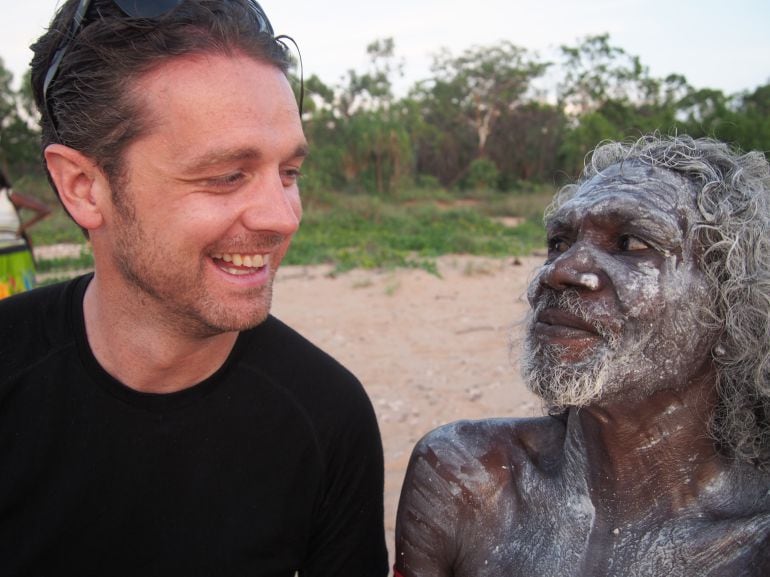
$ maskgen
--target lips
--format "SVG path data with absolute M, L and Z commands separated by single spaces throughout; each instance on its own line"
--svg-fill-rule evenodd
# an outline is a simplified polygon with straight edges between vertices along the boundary
M 253 254 L 239 253 L 219 253 L 210 255 L 215 264 L 223 271 L 231 275 L 238 276 L 243 276 L 252 274 L 262 269 L 267 263 L 267 256 L 257 253 Z
M 536 332 L 545 336 L 557 338 L 575 338 L 598 337 L 600 336 L 596 329 L 592 324 L 573 314 L 558 308 L 548 308 L 539 312 L 536 317 L 535 330 Z

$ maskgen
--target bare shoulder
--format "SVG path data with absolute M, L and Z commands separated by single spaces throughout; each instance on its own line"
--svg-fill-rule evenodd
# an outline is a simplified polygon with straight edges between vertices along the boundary
M 489 482 L 498 473 L 505 477 L 523 468 L 539 470 L 546 474 L 559 461 L 565 433 L 565 424 L 561 419 L 550 417 L 523 419 L 491 419 L 468 421 L 459 421 L 442 426 L 425 435 L 417 444 L 413 452 L 411 466 L 421 460 L 443 477 L 473 483 L 474 478 L 481 483 Z
M 471 421 L 459 421 L 442 426 L 425 435 L 415 446 L 409 464 L 402 492 L 402 503 L 409 506 L 418 506 L 426 513 L 431 508 L 444 512 L 449 518 L 464 514 L 463 510 L 478 511 L 493 505 L 502 493 L 515 494 L 523 478 L 529 479 L 547 477 L 558 466 L 565 432 L 564 421 L 551 417 L 528 419 L 490 419 Z
M 531 484 L 523 479 L 540 479 L 551 474 L 558 461 L 565 433 L 564 423 L 557 418 L 545 417 L 532 419 L 494 419 L 456 422 L 437 428 L 423 437 L 414 448 L 402 489 L 396 527 L 397 568 L 404 576 L 441 577 L 456 574 L 457 564 L 466 551 L 474 549 L 480 530 L 498 533 L 498 520 L 510 525 L 511 518 L 517 516 L 522 486 Z

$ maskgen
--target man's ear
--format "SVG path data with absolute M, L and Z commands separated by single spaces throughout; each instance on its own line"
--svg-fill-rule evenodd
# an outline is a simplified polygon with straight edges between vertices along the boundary
M 75 149 L 59 144 L 52 144 L 45 149 L 44 154 L 48 168 L 57 190 L 62 203 L 72 217 L 81 227 L 90 231 L 100 227 L 104 221 L 104 216 L 102 212 L 106 194 L 108 198 L 111 192 L 106 178 L 98 167 L 91 159 Z

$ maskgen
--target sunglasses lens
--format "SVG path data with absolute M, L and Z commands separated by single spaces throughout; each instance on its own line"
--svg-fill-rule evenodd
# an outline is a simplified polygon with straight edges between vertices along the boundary
M 268 32 L 271 36 L 275 34 L 274 33 L 272 26 L 260 4 L 255 0 L 251 0 L 250 4 L 252 8 L 256 15 L 260 25 L 260 30 Z
M 115 2 L 127 16 L 134 18 L 140 18 L 155 19 L 170 11 L 178 5 L 184 0 L 114 0 Z
M 154 19 L 160 17 L 173 9 L 185 0 L 113 0 L 127 16 L 134 18 L 139 18 Z M 260 24 L 260 29 L 274 35 L 273 29 L 264 11 L 260 5 L 256 0 L 251 0 L 250 4 L 257 17 Z

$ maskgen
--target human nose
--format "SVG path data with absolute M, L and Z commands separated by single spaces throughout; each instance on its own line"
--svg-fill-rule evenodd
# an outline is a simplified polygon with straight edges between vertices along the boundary
M 302 213 L 301 203 L 298 190 L 296 185 L 285 187 L 277 171 L 275 176 L 260 181 L 253 189 L 248 191 L 249 199 L 242 216 L 243 225 L 249 230 L 274 232 L 286 236 L 293 235 L 298 229 Z
M 603 287 L 605 276 L 597 262 L 596 256 L 592 253 L 591 249 L 582 243 L 577 243 L 544 267 L 539 277 L 539 284 L 555 290 L 565 290 L 571 288 L 592 291 L 598 291 Z

